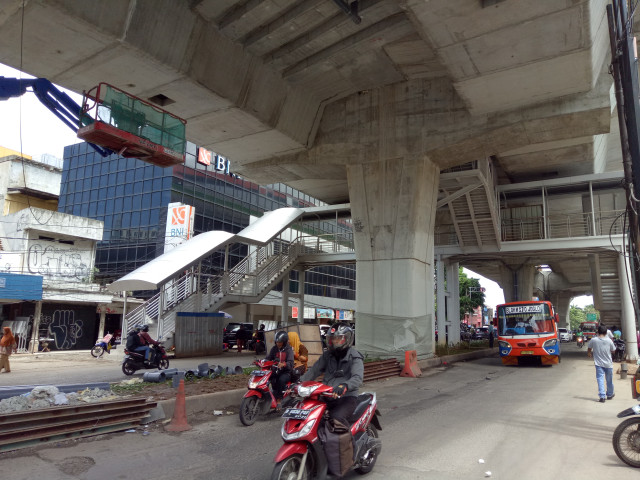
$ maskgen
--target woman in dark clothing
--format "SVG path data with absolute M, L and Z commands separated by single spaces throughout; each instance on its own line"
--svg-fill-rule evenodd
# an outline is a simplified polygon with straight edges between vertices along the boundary
M 275 345 L 264 359 L 278 362 L 276 369 L 271 377 L 272 387 L 277 403 L 277 409 L 280 409 L 281 402 L 287 383 L 291 380 L 291 376 L 294 366 L 294 356 L 293 351 L 288 341 L 288 334 L 284 331 L 278 331 L 275 336 Z
M 239 353 L 241 353 L 243 348 L 245 348 L 247 337 L 247 331 L 246 327 L 242 324 L 241 324 L 236 334 L 236 344 L 238 352 Z

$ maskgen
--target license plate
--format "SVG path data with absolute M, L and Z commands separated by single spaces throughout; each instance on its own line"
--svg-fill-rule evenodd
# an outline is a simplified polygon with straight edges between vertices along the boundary
M 521 354 L 524 355 L 532 355 L 535 353 L 531 350 L 526 350 L 528 351 L 521 351 Z
M 288 418 L 300 420 L 306 419 L 311 411 L 311 410 L 300 409 L 292 408 L 287 408 L 282 415 L 283 418 Z
M 251 375 L 256 376 L 264 376 L 267 372 L 260 370 L 255 370 L 251 372 Z

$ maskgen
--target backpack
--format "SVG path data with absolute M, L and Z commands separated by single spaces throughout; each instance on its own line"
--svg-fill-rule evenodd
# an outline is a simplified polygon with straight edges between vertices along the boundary
M 126 343 L 126 349 L 130 351 L 134 350 L 138 347 L 141 346 L 141 341 L 139 337 L 137 332 L 133 331 L 131 331 L 128 335 Z

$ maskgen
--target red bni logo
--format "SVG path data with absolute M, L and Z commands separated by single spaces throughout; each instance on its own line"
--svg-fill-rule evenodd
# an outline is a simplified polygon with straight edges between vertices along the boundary
M 171 218 L 171 225 L 181 225 L 185 224 L 187 212 L 187 206 L 182 206 L 173 208 Z
M 199 148 L 198 151 L 198 163 L 209 166 L 211 164 L 212 156 L 212 152 L 203 148 Z

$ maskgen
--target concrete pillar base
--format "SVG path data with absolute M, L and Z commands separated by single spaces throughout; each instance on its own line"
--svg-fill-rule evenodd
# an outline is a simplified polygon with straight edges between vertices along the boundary
M 413 318 L 405 317 L 373 315 L 359 313 L 357 319 L 357 327 L 356 348 L 367 358 L 394 358 L 403 359 L 407 350 L 416 350 L 418 356 L 429 356 L 433 354 L 432 346 L 434 333 L 432 329 L 432 315 L 427 315 Z

